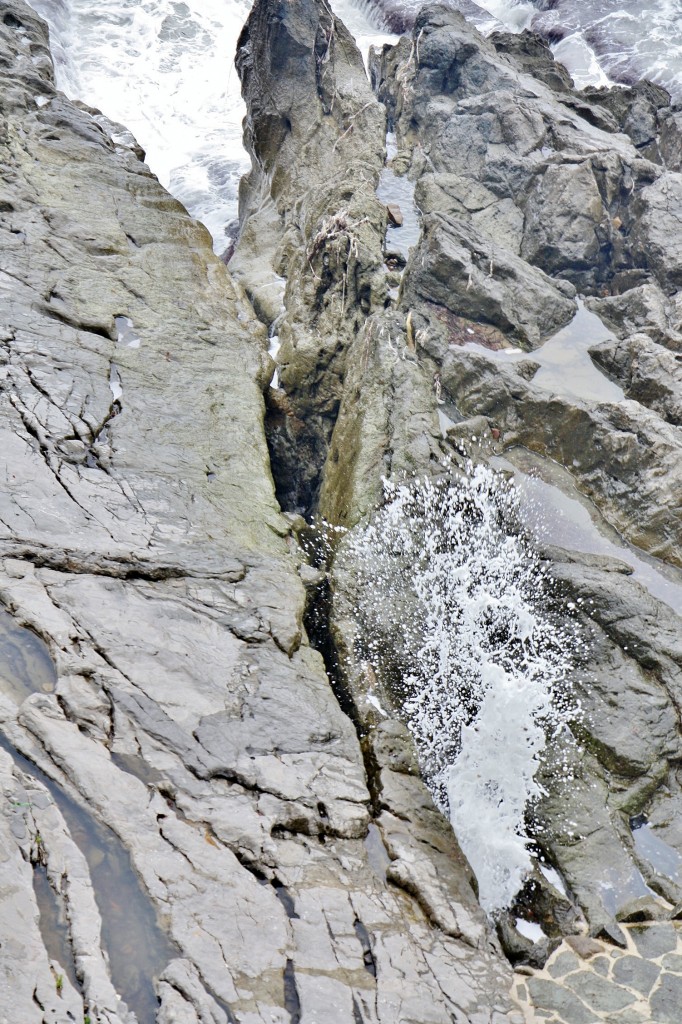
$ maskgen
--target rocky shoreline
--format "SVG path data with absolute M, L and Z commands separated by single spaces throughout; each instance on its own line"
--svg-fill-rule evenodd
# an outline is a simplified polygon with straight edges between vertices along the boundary
M 369 79 L 354 40 L 322 0 L 257 0 L 238 42 L 237 65 L 248 110 L 244 133 L 253 168 L 240 187 L 240 236 L 227 268 L 212 252 L 210 236 L 156 181 L 133 139 L 99 112 L 66 99 L 55 87 L 46 26 L 22 0 L 7 0 L 0 29 L 2 300 L 0 450 L 6 483 L 0 514 L 0 600 L 10 618 L 3 651 L 0 969 L 0 1021 L 170 1024 L 399 1022 L 492 1024 L 672 1021 L 678 1001 L 677 905 L 682 899 L 682 876 L 650 859 L 629 823 L 638 822 L 682 861 L 680 758 L 681 619 L 615 558 L 563 549 L 550 535 L 539 555 L 556 583 L 556 620 L 591 637 L 573 682 L 583 707 L 577 744 L 555 755 L 573 760 L 570 785 L 546 764 L 543 798 L 532 811 L 537 848 L 555 874 L 535 870 L 515 904 L 494 926 L 479 907 L 475 876 L 424 782 L 395 683 L 408 655 L 400 644 L 386 678 L 370 678 L 357 650 L 356 580 L 347 540 L 311 557 L 307 520 L 346 538 L 381 505 L 384 484 L 488 462 L 522 447 L 563 465 L 602 519 L 679 584 L 682 546 L 681 320 L 682 116 L 655 86 L 576 92 L 542 41 L 529 35 L 481 37 L 458 13 L 433 4 L 420 11 L 411 36 L 372 56 Z M 542 377 L 542 343 L 575 320 L 579 295 L 605 326 L 590 365 L 620 387 L 623 400 L 599 402 Z M 138 889 L 128 889 L 122 872 L 120 903 L 146 906 L 148 938 L 137 938 L 130 906 L 130 950 L 118 956 L 90 842 L 63 800 L 108 834 Z M 386 169 L 386 133 L 396 135 L 391 174 L 413 190 L 421 234 L 407 261 L 393 243 L 387 208 L 376 193 Z M 128 971 L 145 945 L 163 960 L 148 1000 Z M 63 939 L 57 948 L 46 925 L 49 896 Z M 518 916 L 544 929 L 536 942 L 514 926 Z

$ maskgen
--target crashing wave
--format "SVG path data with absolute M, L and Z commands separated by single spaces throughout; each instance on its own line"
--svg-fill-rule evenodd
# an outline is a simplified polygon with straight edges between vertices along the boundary
M 438 804 L 450 817 L 457 837 L 476 874 L 482 906 L 491 913 L 510 904 L 531 864 L 525 813 L 542 792 L 536 778 L 547 744 L 567 730 L 574 711 L 568 680 L 574 637 L 550 610 L 551 588 L 546 568 L 524 538 L 510 529 L 518 513 L 515 487 L 504 477 L 480 465 L 461 477 L 386 487 L 386 503 L 369 525 L 356 531 L 350 542 L 359 576 L 357 618 L 364 625 L 357 652 L 381 678 L 387 678 L 414 735 L 424 774 Z

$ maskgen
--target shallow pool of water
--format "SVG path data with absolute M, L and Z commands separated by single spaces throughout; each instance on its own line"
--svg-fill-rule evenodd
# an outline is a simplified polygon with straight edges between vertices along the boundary
M 646 883 L 640 871 L 633 865 L 630 870 L 620 869 L 613 866 L 605 866 L 603 870 L 603 877 L 599 884 L 600 895 L 604 906 L 609 913 L 615 916 L 622 907 L 634 900 L 644 896 L 655 895 Z
M 632 830 L 632 835 L 635 848 L 639 856 L 648 862 L 657 873 L 667 877 L 677 884 L 682 886 L 682 855 L 658 836 L 651 828 L 650 824 L 646 823 Z
M 531 359 L 540 365 L 532 379 L 532 383 L 553 394 L 563 397 L 577 398 L 587 402 L 612 404 L 625 401 L 626 397 L 621 387 L 609 378 L 595 365 L 589 354 L 589 348 L 615 337 L 604 325 L 597 315 L 587 309 L 582 301 L 578 299 L 578 309 L 571 322 L 530 353 L 518 349 L 484 350 L 492 360 L 504 362 L 515 362 Z M 482 347 L 474 342 L 464 347 L 480 352 Z
M 30 630 L 19 625 L 13 617 L 5 609 L 0 609 L 0 689 L 19 704 L 34 692 L 50 693 L 54 690 L 57 679 L 56 671 L 47 646 L 42 639 Z
M 139 1024 L 154 1024 L 158 1007 L 153 981 L 179 952 L 158 925 L 152 905 L 133 869 L 128 852 L 113 831 L 95 819 L 87 810 L 68 795 L 36 765 L 16 750 L 1 731 L 0 746 L 10 754 L 20 769 L 40 782 L 48 791 L 64 817 L 71 836 L 85 856 L 102 922 L 102 945 L 108 956 L 112 981 L 122 999 L 137 1017 Z M 56 670 L 45 643 L 30 630 L 21 626 L 5 610 L 0 610 L 0 687 L 4 693 L 20 704 L 33 693 L 54 691 L 57 680 Z M 72 971 L 73 963 L 67 937 L 59 915 L 59 902 L 51 899 L 45 888 L 48 880 L 38 877 L 34 882 L 41 912 L 40 925 L 49 955 L 58 957 L 65 970 Z M 49 855 L 49 836 L 44 838 Z
M 70 835 L 85 856 L 89 869 L 95 897 L 102 920 L 102 945 L 108 956 L 112 983 L 123 1001 L 135 1014 L 139 1024 L 154 1024 L 159 1004 L 154 990 L 153 981 L 178 954 L 178 950 L 160 928 L 148 897 L 132 867 L 129 854 L 115 834 L 70 797 L 39 768 L 16 750 L 0 731 L 0 746 L 10 754 L 19 768 L 40 782 L 49 792 L 65 819 Z M 62 957 L 66 952 L 65 937 L 54 911 L 48 909 L 47 895 L 43 890 L 41 905 L 41 929 L 49 954 L 60 949 Z M 49 837 L 45 838 L 49 856 Z
M 385 846 L 378 826 L 372 823 L 368 827 L 368 832 L 365 838 L 364 843 L 367 854 L 368 861 L 371 868 L 385 885 L 387 882 L 387 868 L 390 863 L 390 858 Z
M 43 866 L 35 865 L 33 875 L 33 885 L 40 916 L 39 923 L 40 932 L 49 958 L 59 963 L 75 991 L 79 993 L 80 987 L 76 974 L 72 948 L 63 903 L 57 896 L 49 882 L 46 870 Z
M 414 200 L 415 184 L 405 175 L 397 175 L 389 164 L 396 152 L 395 134 L 387 133 L 387 166 L 382 170 L 377 191 L 377 198 L 386 205 L 390 204 L 398 207 L 402 216 L 402 223 L 399 227 L 389 222 L 385 242 L 387 254 L 398 253 L 406 262 L 410 251 L 419 241 L 421 230 L 420 214 Z
M 541 941 L 547 936 L 539 924 L 528 921 L 522 918 L 515 918 L 515 927 L 519 933 L 534 943 Z
M 507 452 L 505 458 L 496 457 L 491 460 L 492 467 L 513 471 L 523 525 L 539 542 L 585 553 L 603 555 L 621 560 L 631 566 L 633 578 L 643 585 L 653 596 L 669 605 L 677 614 L 682 614 L 682 573 L 629 544 L 605 521 L 596 507 L 578 491 L 569 473 L 556 463 L 521 448 L 513 448 Z

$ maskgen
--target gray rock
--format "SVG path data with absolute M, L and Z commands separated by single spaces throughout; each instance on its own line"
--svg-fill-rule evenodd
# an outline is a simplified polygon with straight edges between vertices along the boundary
M 676 949 L 677 945 L 677 932 L 672 924 L 655 923 L 645 926 L 632 928 L 630 932 L 640 956 L 650 960 L 654 960 Z
M 664 973 L 658 987 L 651 997 L 650 1003 L 654 1024 L 675 1024 L 679 1019 L 679 1009 L 682 1004 L 682 978 Z
M 383 309 L 388 294 L 382 248 L 388 214 L 375 195 L 385 150 L 385 113 L 371 92 L 360 53 L 348 31 L 321 0 L 297 0 L 295 4 L 265 0 L 255 5 L 240 36 L 236 63 L 250 114 L 244 141 L 253 158 L 253 169 L 242 182 L 240 193 L 240 236 L 229 267 L 243 284 L 266 323 L 278 318 L 280 383 L 283 390 L 271 401 L 270 429 L 278 488 L 288 508 L 306 510 L 314 498 L 342 391 L 347 347 L 374 309 Z
M 622 923 L 630 923 L 661 920 L 669 916 L 666 909 L 666 905 L 650 896 L 644 896 L 620 908 L 616 916 L 618 921 Z
M 604 977 L 608 976 L 611 964 L 608 958 L 603 956 L 601 956 L 593 959 L 590 964 L 591 968 L 599 974 Z
M 552 981 L 539 978 L 530 978 L 528 982 L 528 988 L 534 1005 L 540 1009 L 555 1011 L 561 1020 L 569 1024 L 596 1024 L 597 1017 L 579 998 L 570 991 Z
M 454 313 L 492 325 L 531 347 L 538 345 L 545 335 L 555 332 L 572 318 L 575 306 L 542 271 L 536 270 L 477 231 L 473 226 L 443 215 L 433 215 L 425 218 L 422 242 L 408 268 L 403 288 L 403 302 L 408 307 L 424 302 L 448 309 Z
M 657 412 L 666 421 L 677 426 L 682 425 L 682 357 L 655 343 L 645 334 L 636 334 L 622 341 L 605 342 L 590 350 L 590 354 L 596 363 L 621 384 L 626 395 Z
M 636 1001 L 636 997 L 603 978 L 588 971 L 583 971 L 572 975 L 566 980 L 566 984 L 595 1011 L 602 1013 L 613 1013 L 630 1005 Z
M 667 954 L 662 958 L 661 963 L 662 969 L 677 974 L 682 974 L 682 955 L 678 954 L 671 954 Z
M 666 534 L 682 537 L 680 521 L 673 499 L 667 494 L 669 482 L 678 487 L 680 440 L 678 431 L 636 403 L 604 404 L 598 405 L 545 392 L 519 374 L 513 364 L 502 363 L 483 353 L 450 347 L 443 353 L 440 377 L 444 392 L 464 415 L 486 415 L 504 434 L 506 444 L 520 443 L 543 452 L 566 466 L 602 509 L 606 518 L 634 543 L 675 564 L 680 561 L 676 544 L 665 541 Z M 629 477 L 633 480 L 633 492 L 629 491 L 625 502 L 621 479 Z M 662 463 L 671 477 L 666 479 L 660 470 Z M 597 433 L 600 439 L 598 448 L 591 442 Z M 646 445 L 638 442 L 641 437 L 647 437 Z
M 549 166 L 542 177 L 538 178 L 527 200 L 522 255 L 530 262 L 543 267 L 549 274 L 569 267 L 576 271 L 588 270 L 598 263 L 601 238 L 608 235 L 608 228 L 605 224 L 606 214 L 591 165 L 586 161 L 579 164 Z
M 646 996 L 650 993 L 661 971 L 657 965 L 639 957 L 625 956 L 616 961 L 613 968 L 613 980 L 619 984 L 632 988 Z
M 677 227 L 682 207 L 682 173 L 668 173 L 654 183 L 643 189 L 634 206 L 633 235 L 633 250 L 635 257 L 651 270 L 666 294 L 677 291 L 682 283 L 682 276 L 679 270 L 681 253 Z
M 548 973 L 555 979 L 560 979 L 576 970 L 580 967 L 580 960 L 572 953 L 567 951 L 559 954 L 547 968 Z
M 651 281 L 631 288 L 622 293 L 600 298 L 590 298 L 586 303 L 620 338 L 624 339 L 640 331 L 645 332 L 654 341 L 675 351 L 682 349 L 682 335 L 679 331 L 679 319 L 673 299 L 666 296 L 660 288 Z

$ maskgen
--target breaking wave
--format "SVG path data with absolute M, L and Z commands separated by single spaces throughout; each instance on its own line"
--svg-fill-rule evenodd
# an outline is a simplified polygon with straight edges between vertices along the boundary
M 532 863 L 525 815 L 542 792 L 535 778 L 549 744 L 569 731 L 568 724 L 576 712 L 568 682 L 575 637 L 571 619 L 550 612 L 553 601 L 547 570 L 528 542 L 511 528 L 518 513 L 514 483 L 484 467 L 471 468 L 464 477 L 386 488 L 386 503 L 368 525 L 349 538 L 358 577 L 357 619 L 363 626 L 356 653 L 372 667 L 378 679 L 387 679 L 414 736 L 424 774 L 440 808 L 449 815 L 459 842 L 478 879 L 481 905 L 491 913 L 510 904 Z

